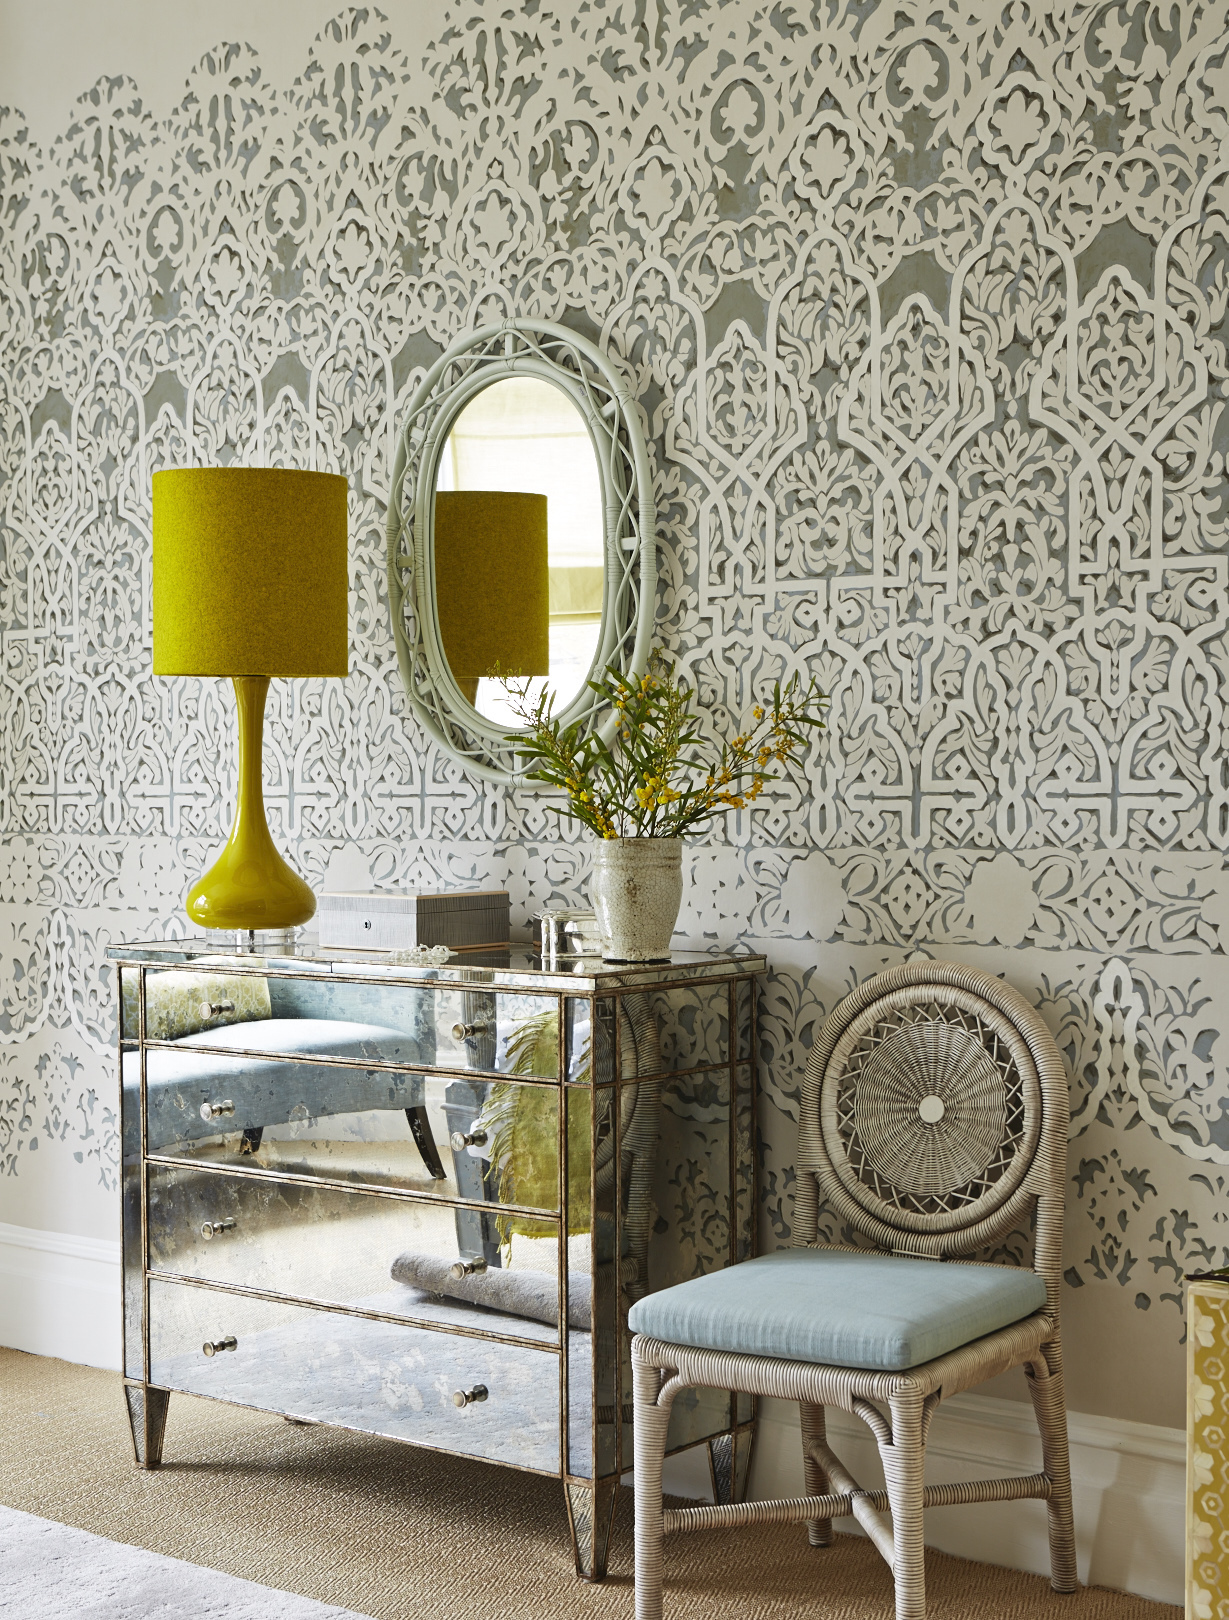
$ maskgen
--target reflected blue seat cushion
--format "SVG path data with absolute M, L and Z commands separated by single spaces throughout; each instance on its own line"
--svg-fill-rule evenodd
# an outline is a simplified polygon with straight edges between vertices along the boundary
M 792 1248 L 768 1255 L 651 1294 L 633 1304 L 628 1321 L 633 1331 L 665 1342 L 779 1359 L 896 1372 L 916 1366 L 1034 1313 L 1046 1303 L 1045 1285 L 1034 1272 L 1011 1267 L 943 1263 L 902 1257 Z
M 147 1051 L 148 1141 L 150 1149 L 219 1134 L 221 1125 L 200 1120 L 200 1103 L 225 1098 L 235 1103 L 235 1113 L 224 1122 L 227 1131 L 262 1128 L 309 1117 L 420 1106 L 423 1100 L 422 1075 L 365 1069 L 363 1060 L 390 1063 L 421 1063 L 421 1048 L 415 1038 L 392 1028 L 340 1020 L 296 1018 L 273 1018 L 209 1029 L 180 1039 L 173 1047 L 152 1048 Z M 124 1086 L 139 1086 L 138 1053 L 124 1054 Z M 201 1046 L 250 1049 L 263 1055 L 251 1057 L 193 1050 Z M 312 1062 L 322 1056 L 352 1060 L 343 1066 Z

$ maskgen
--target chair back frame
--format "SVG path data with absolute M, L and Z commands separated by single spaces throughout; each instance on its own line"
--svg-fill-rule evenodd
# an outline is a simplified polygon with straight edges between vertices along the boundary
M 1035 1206 L 1031 1267 L 1047 1286 L 1047 1313 L 1058 1323 L 1069 1098 L 1066 1070 L 1052 1036 L 1036 1009 L 1003 980 L 963 964 L 927 961 L 886 969 L 844 997 L 825 1022 L 811 1054 L 801 1095 L 794 1230 L 795 1246 L 826 1246 L 817 1234 L 820 1204 L 882 1250 L 937 1259 L 967 1256 L 1026 1226 Z

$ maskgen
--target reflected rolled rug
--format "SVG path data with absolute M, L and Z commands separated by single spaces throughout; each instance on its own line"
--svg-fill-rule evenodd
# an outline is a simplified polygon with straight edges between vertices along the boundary
M 494 1267 L 458 1278 L 451 1275 L 451 1261 L 442 1256 L 408 1252 L 397 1257 L 390 1270 L 394 1280 L 421 1291 L 554 1325 L 558 1319 L 558 1286 L 554 1274 Z M 587 1274 L 572 1272 L 569 1277 L 568 1324 L 571 1329 L 587 1331 L 591 1322 L 590 1279 Z

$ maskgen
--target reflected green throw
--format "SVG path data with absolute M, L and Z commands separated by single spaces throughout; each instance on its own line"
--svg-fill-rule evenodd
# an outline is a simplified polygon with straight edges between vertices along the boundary
M 189 889 L 185 910 L 200 928 L 251 931 L 289 928 L 308 921 L 315 912 L 314 894 L 278 853 L 267 826 L 263 799 L 262 752 L 264 708 L 270 677 L 345 676 L 348 672 L 347 481 L 339 475 L 282 469 L 229 467 L 162 471 L 153 476 L 153 666 L 158 675 L 228 676 L 233 680 L 239 714 L 239 782 L 234 824 L 219 861 Z
M 559 1207 L 559 1090 L 549 1085 L 492 1084 L 482 1112 L 481 1125 L 489 1134 L 487 1154 L 499 1173 L 499 1201 L 547 1210 Z M 564 1093 L 567 1107 L 569 1236 L 590 1231 L 590 1190 L 592 1162 L 589 1091 L 568 1089 Z M 512 1076 L 550 1076 L 558 1072 L 558 1019 L 555 1011 L 549 1010 L 518 1021 L 506 1040 L 505 1071 Z M 555 1224 L 526 1216 L 501 1213 L 495 1218 L 501 1242 L 508 1243 L 513 1233 L 534 1237 L 552 1236 Z M 578 1085 L 587 1086 L 591 1075 L 587 1064 L 575 1076 Z

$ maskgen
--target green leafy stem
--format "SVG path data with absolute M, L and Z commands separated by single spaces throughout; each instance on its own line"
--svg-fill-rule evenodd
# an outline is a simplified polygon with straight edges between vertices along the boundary
M 531 701 L 527 682 L 505 681 L 510 703 L 526 729 L 505 738 L 531 766 L 525 777 L 563 790 L 568 806 L 549 806 L 556 814 L 573 816 L 603 838 L 679 838 L 732 808 L 740 809 L 756 800 L 803 752 L 813 732 L 823 729 L 828 700 L 813 678 L 804 689 L 798 676 L 774 685 L 771 697 L 757 703 L 740 733 L 722 744 L 719 756 L 703 757 L 706 740 L 693 709 L 695 692 L 678 678 L 673 660 L 655 650 L 641 679 L 628 678 L 612 665 L 588 686 L 612 707 L 618 722 L 610 745 L 579 720 L 565 727 L 553 714 L 554 694 L 545 690 Z

